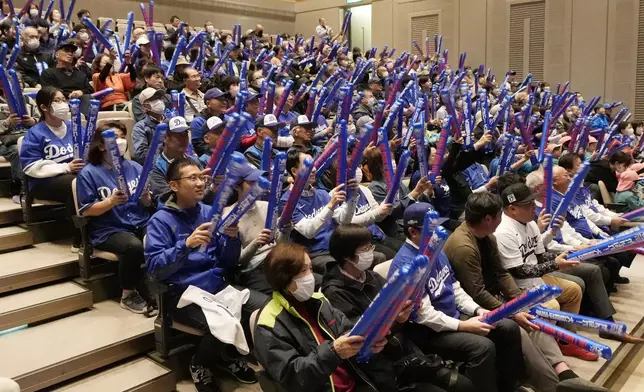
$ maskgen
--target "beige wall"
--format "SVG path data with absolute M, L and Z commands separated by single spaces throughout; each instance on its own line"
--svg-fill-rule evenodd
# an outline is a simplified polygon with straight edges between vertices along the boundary
M 604 100 L 624 101 L 630 108 L 634 109 L 639 6 L 640 0 L 546 0 L 544 68 L 545 79 L 554 85 L 570 80 L 572 89 L 580 91 L 588 98 L 601 94 Z M 509 14 L 510 4 L 535 0 L 372 0 L 372 44 L 381 48 L 385 45 L 396 47 L 398 52 L 411 49 L 409 30 L 411 16 L 418 13 L 439 12 L 440 33 L 444 36 L 444 47 L 449 48 L 451 62 L 464 50 L 468 53 L 467 64 L 474 66 L 482 63 L 494 70 L 497 75 L 504 75 L 509 65 Z M 337 26 L 340 22 L 338 8 L 346 6 L 346 2 L 337 0 L 307 0 L 296 3 L 296 31 L 312 32 L 319 16 L 325 16 L 331 25 Z M 636 117 L 644 119 L 644 113 L 638 113 Z
M 169 23 L 169 18 L 173 15 L 177 15 L 185 21 L 194 26 L 202 26 L 206 20 L 211 20 L 218 29 L 231 29 L 234 23 L 242 24 L 242 33 L 259 23 L 263 25 L 267 33 L 285 33 L 294 34 L 295 28 L 294 2 L 290 0 L 245 0 L 226 2 L 210 0 L 156 0 L 154 18 L 156 22 Z M 143 20 L 139 6 L 140 1 L 116 0 L 83 0 L 76 3 L 76 9 L 85 8 L 90 10 L 93 18 L 100 17 L 110 17 L 120 19 L 125 19 L 129 11 L 135 11 L 135 20 Z

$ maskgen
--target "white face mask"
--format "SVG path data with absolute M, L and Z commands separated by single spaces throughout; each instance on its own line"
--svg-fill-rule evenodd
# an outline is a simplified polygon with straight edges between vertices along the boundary
M 80 58 L 82 54 L 82 51 L 79 47 L 75 52 L 74 54 L 76 58 Z
M 84 32 L 82 32 L 78 34 L 78 38 L 83 42 L 87 42 L 89 39 L 89 34 Z
M 357 253 L 358 259 L 357 263 L 355 263 L 356 268 L 361 271 L 364 271 L 370 268 L 373 262 L 374 257 L 373 250 L 365 252 Z
M 296 282 L 297 287 L 295 291 L 291 293 L 295 299 L 301 302 L 306 301 L 311 298 L 315 288 L 315 282 L 314 277 L 312 273 L 308 273 L 308 274 L 300 278 L 294 279 L 295 284 Z
M 347 131 L 349 135 L 355 135 L 356 131 L 356 126 L 353 124 L 347 126 Z
M 67 120 L 70 110 L 68 105 L 69 104 L 60 102 L 58 103 L 53 103 L 50 110 L 51 110 L 50 114 L 60 120 Z
M 163 102 L 159 100 L 154 100 L 156 101 L 149 102 L 150 107 L 150 111 L 155 114 L 161 115 L 164 113 L 165 107 L 164 103 Z
M 38 16 L 39 15 L 39 11 L 36 9 L 30 9 L 29 14 L 32 18 L 34 18 Z
M 214 26 L 207 26 L 206 28 L 207 32 L 212 33 L 213 33 L 215 29 L 214 30 Z
M 27 41 L 26 46 L 29 50 L 36 50 L 40 45 L 40 41 L 37 39 L 31 39 Z
M 125 156 L 128 146 L 127 140 L 126 139 L 118 138 L 117 137 L 116 142 L 121 157 Z
M 634 135 L 634 131 L 633 128 L 629 127 L 630 128 L 626 128 L 626 133 L 628 136 L 632 136 Z

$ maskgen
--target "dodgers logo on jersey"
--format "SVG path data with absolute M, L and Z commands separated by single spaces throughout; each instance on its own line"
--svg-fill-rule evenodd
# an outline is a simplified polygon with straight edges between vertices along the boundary
M 444 266 L 438 273 L 436 277 L 431 276 L 428 282 L 428 289 L 434 298 L 438 297 L 442 292 L 445 286 L 445 282 L 449 276 L 449 270 L 447 266 Z
M 534 253 L 536 249 L 538 242 L 538 238 L 539 237 L 536 236 L 528 238 L 526 244 L 522 244 L 519 246 L 524 262 L 527 258 L 527 257 Z
M 97 188 L 97 192 L 98 196 L 101 201 L 109 198 L 112 194 L 118 190 L 118 188 L 111 188 L 107 186 L 101 186 Z M 139 178 L 137 178 L 127 182 L 128 187 L 130 194 L 134 194 L 138 186 Z
M 69 143 L 65 146 L 60 146 L 53 144 L 49 144 L 44 147 L 44 151 L 45 155 L 44 159 L 48 160 L 57 161 L 63 160 L 74 154 L 73 153 L 73 146 Z M 47 138 L 46 142 L 51 142 Z

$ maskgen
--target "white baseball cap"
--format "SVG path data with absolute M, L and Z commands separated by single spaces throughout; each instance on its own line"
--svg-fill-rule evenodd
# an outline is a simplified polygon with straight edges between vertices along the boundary
M 149 87 L 143 90 L 139 95 L 139 101 L 142 105 L 148 101 L 156 100 L 161 98 L 165 95 L 165 91 L 161 89 L 156 89 Z
M 138 46 L 145 45 L 149 44 L 150 42 L 149 38 L 145 35 L 141 35 L 137 40 L 136 43 Z
M 206 121 L 206 125 L 208 132 L 212 132 L 220 130 L 224 127 L 225 123 L 218 117 L 216 116 L 212 116 Z
M 169 122 L 169 131 L 172 133 L 181 133 L 186 131 L 190 128 L 186 121 L 183 117 L 179 116 L 178 116 L 171 118 Z

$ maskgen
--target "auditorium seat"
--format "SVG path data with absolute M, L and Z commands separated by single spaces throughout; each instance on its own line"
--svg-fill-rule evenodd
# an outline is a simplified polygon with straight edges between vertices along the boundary
M 385 279 L 386 279 L 390 268 L 393 261 L 393 258 L 392 260 L 388 260 L 375 266 L 373 269 L 376 273 Z
M 47 200 L 35 199 L 29 190 L 29 177 L 24 175 L 24 182 L 25 194 L 23 198 L 21 198 L 21 204 L 23 212 L 24 221 L 28 224 L 31 224 L 40 218 L 45 219 L 49 219 L 53 216 L 64 216 L 65 208 L 64 204 L 57 201 Z M 33 208 L 35 204 L 44 205 L 49 205 L 54 206 L 54 208 L 46 211 L 45 213 L 36 215 Z M 20 155 L 22 143 L 24 136 L 22 136 L 17 141 L 18 151 Z
M 90 218 L 82 216 L 79 212 L 77 197 L 76 183 L 77 179 L 74 179 L 71 186 L 76 210 L 76 215 L 73 219 L 75 227 L 81 231 L 81 245 L 78 254 L 78 258 L 81 278 L 88 279 L 94 274 L 91 273 L 92 269 L 91 263 L 93 259 L 100 259 L 113 262 L 117 262 L 119 257 L 115 254 L 110 252 L 94 249 L 90 243 L 89 238 L 89 234 L 87 228 Z
M 621 203 L 614 203 L 611 193 L 608 190 L 604 182 L 599 180 L 598 185 L 604 206 L 612 211 L 621 213 L 626 212 L 627 205 Z

